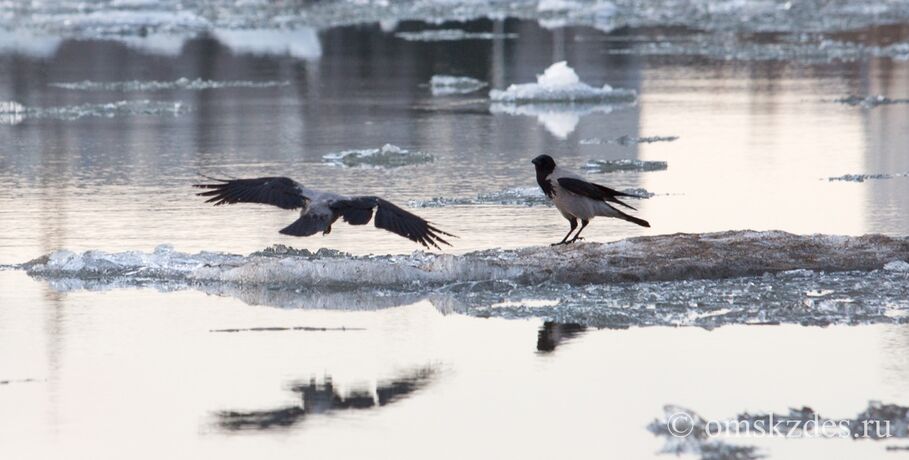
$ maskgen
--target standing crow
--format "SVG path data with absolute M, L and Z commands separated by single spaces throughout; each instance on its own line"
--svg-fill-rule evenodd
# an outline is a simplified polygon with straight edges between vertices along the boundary
M 299 183 L 287 177 L 269 177 L 227 180 L 205 177 L 215 183 L 197 184 L 193 187 L 210 190 L 197 194 L 209 198 L 206 202 L 216 205 L 239 203 L 256 203 L 267 204 L 290 210 L 301 209 L 300 217 L 279 233 L 295 236 L 310 236 L 320 232 L 327 235 L 331 230 L 331 226 L 339 217 L 351 225 L 365 225 L 375 216 L 374 223 L 376 227 L 392 232 L 418 243 L 427 248 L 431 246 L 440 249 L 438 243 L 452 246 L 439 235 L 455 236 L 438 229 L 425 220 L 383 199 L 373 196 L 362 196 L 350 197 L 305 188 Z
M 550 155 L 540 155 L 532 160 L 536 170 L 536 179 L 543 191 L 565 218 L 569 220 L 570 230 L 560 242 L 552 245 L 570 244 L 579 239 L 579 235 L 593 217 L 602 216 L 622 219 L 644 227 L 651 227 L 647 221 L 628 215 L 608 203 L 615 203 L 631 209 L 635 209 L 616 198 L 634 196 L 583 180 L 580 176 L 559 168 Z M 578 218 L 583 224 L 572 239 L 568 239 L 577 227 Z

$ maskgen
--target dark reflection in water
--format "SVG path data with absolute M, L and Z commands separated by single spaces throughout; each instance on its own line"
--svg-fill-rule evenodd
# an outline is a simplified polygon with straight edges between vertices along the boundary
M 562 343 L 573 339 L 586 331 L 588 327 L 575 323 L 559 323 L 546 321 L 539 331 L 537 342 L 537 351 L 545 353 L 552 352 Z
M 304 384 L 298 383 L 291 386 L 291 391 L 301 395 L 301 404 L 292 406 L 256 411 L 223 411 L 216 413 L 217 423 L 221 428 L 232 431 L 245 430 L 266 430 L 290 427 L 310 416 L 330 413 L 334 411 L 370 409 L 381 407 L 408 397 L 429 384 L 437 374 L 437 370 L 429 366 L 408 371 L 388 381 L 377 385 L 374 392 L 369 388 L 358 388 L 343 395 L 335 388 L 331 377 L 326 377 L 324 383 L 317 383 L 315 378 Z

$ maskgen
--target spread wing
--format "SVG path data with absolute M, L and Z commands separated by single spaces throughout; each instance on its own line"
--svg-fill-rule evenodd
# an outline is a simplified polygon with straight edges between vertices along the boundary
M 194 184 L 195 188 L 209 189 L 196 195 L 210 198 L 205 202 L 217 205 L 240 203 L 256 203 L 272 205 L 285 209 L 299 209 L 305 207 L 308 200 L 302 193 L 300 185 L 292 179 L 285 177 L 265 177 L 249 179 L 240 179 L 228 180 L 205 177 L 216 183 Z
M 346 222 L 353 225 L 366 225 L 375 213 L 374 223 L 376 227 L 392 232 L 418 243 L 428 248 L 431 246 L 441 250 L 438 244 L 452 245 L 439 235 L 454 236 L 435 227 L 425 220 L 387 201 L 377 197 L 355 197 L 334 202 L 331 207 Z
M 634 195 L 627 194 L 601 185 L 573 178 L 558 178 L 559 186 L 578 195 L 590 198 L 595 200 L 615 203 L 626 207 L 630 209 L 636 210 L 635 208 L 621 201 L 617 197 L 621 196 L 628 197 L 634 197 Z

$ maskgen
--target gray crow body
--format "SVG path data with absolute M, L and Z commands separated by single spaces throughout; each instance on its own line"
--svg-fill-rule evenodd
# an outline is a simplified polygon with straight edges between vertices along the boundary
M 634 196 L 586 181 L 579 176 L 558 167 L 552 157 L 548 155 L 540 155 L 532 160 L 536 170 L 536 179 L 545 194 L 553 203 L 559 211 L 570 222 L 570 230 L 562 240 L 554 245 L 567 244 L 575 242 L 590 220 L 597 216 L 602 216 L 622 219 L 644 227 L 651 227 L 647 221 L 629 215 L 613 207 L 610 203 L 614 203 L 630 209 L 635 209 L 617 198 Z M 583 224 L 572 239 L 568 239 L 577 227 L 578 219 Z
M 372 219 L 376 227 L 395 233 L 427 247 L 431 246 L 440 249 L 438 243 L 451 245 L 439 235 L 455 236 L 438 229 L 425 220 L 383 199 L 373 196 L 361 196 L 349 197 L 333 193 L 312 190 L 287 177 L 269 177 L 227 180 L 205 177 L 215 183 L 197 184 L 193 186 L 208 190 L 197 195 L 210 198 L 205 202 L 217 205 L 240 203 L 256 203 L 272 205 L 289 210 L 301 209 L 300 218 L 283 229 L 279 233 L 295 236 L 310 236 L 319 232 L 330 234 L 332 224 L 340 218 L 352 225 L 365 225 Z

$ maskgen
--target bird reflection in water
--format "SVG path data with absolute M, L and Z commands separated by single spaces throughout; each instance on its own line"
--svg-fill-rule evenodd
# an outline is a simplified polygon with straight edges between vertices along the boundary
M 266 410 L 245 412 L 237 411 L 223 411 L 216 413 L 217 423 L 221 428 L 232 431 L 247 430 L 266 430 L 290 427 L 313 415 L 328 414 L 334 411 L 377 408 L 407 398 L 430 383 L 436 373 L 435 369 L 428 367 L 409 371 L 387 382 L 379 382 L 374 392 L 367 388 L 357 389 L 342 395 L 334 385 L 330 377 L 326 377 L 324 383 L 317 383 L 314 377 L 307 384 L 297 383 L 291 387 L 291 391 L 301 394 L 302 404 Z
M 538 332 L 537 349 L 538 352 L 546 353 L 554 351 L 563 341 L 570 340 L 576 337 L 586 331 L 587 327 L 576 323 L 559 323 L 546 321 Z

